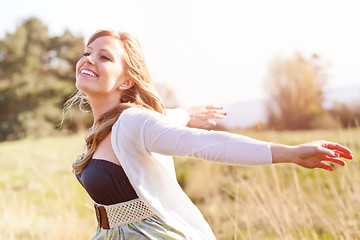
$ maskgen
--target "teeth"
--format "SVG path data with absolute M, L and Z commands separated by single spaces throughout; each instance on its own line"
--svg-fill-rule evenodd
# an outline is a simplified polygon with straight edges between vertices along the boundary
M 88 70 L 83 69 L 82 71 L 81 69 L 81 73 L 84 74 L 94 77 L 98 76 L 92 72 Z

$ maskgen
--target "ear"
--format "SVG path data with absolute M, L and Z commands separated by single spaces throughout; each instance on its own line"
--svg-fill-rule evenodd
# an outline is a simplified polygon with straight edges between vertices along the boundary
M 134 85 L 134 81 L 130 79 L 124 79 L 126 80 L 122 80 L 119 87 L 120 90 L 125 90 L 130 88 Z

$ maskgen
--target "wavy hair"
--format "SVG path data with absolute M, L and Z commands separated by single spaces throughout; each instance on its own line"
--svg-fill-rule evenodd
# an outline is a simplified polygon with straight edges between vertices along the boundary
M 126 32 L 117 32 L 109 30 L 100 30 L 91 36 L 87 44 L 87 47 L 98 38 L 108 36 L 118 39 L 124 50 L 121 63 L 123 68 L 123 73 L 125 77 L 134 81 L 134 85 L 130 88 L 123 91 L 121 98 L 119 95 L 119 103 L 114 107 L 100 116 L 96 123 L 93 125 L 97 127 L 90 128 L 85 138 L 86 146 L 86 151 L 76 159 L 76 160 L 72 165 L 74 174 L 80 174 L 92 157 L 98 145 L 110 132 L 113 125 L 117 120 L 122 112 L 126 109 L 132 107 L 140 107 L 156 111 L 163 114 L 165 113 L 165 108 L 160 98 L 153 87 L 149 72 L 145 63 L 143 52 L 137 38 Z M 85 93 L 78 89 L 74 93 L 72 97 L 64 104 L 64 114 L 75 104 L 79 104 L 80 108 L 88 104 L 88 99 Z

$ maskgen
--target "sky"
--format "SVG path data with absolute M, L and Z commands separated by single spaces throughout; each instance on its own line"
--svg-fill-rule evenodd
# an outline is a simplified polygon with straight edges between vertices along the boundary
M 154 81 L 168 86 L 174 91 L 180 103 L 183 107 L 199 104 L 225 104 L 262 98 L 266 96 L 264 85 L 270 63 L 276 57 L 292 57 L 296 51 L 308 57 L 315 53 L 331 64 L 328 69 L 329 80 L 327 88 L 332 89 L 360 85 L 360 0 L 354 0 L 234 0 L 132 0 L 72 1 L 68 0 L 56 1 L 34 0 L 14 0 L 1 4 L 0 27 L 0 38 L 7 32 L 13 32 L 26 18 L 36 16 L 49 28 L 50 35 L 61 35 L 66 28 L 77 35 L 87 38 L 98 29 L 112 29 L 131 33 L 138 37 L 143 48 L 149 69 Z

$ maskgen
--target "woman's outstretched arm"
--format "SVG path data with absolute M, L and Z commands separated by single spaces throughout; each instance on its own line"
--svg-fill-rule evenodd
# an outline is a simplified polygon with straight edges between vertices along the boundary
M 350 150 L 343 146 L 337 143 L 330 142 L 324 141 L 316 141 L 312 142 L 295 146 L 290 146 L 278 144 L 271 144 L 270 146 L 272 155 L 272 159 L 273 163 L 294 163 L 300 166 L 307 168 L 321 168 L 329 171 L 333 171 L 334 169 L 332 166 L 324 162 L 331 162 L 343 166 L 345 165 L 345 161 L 338 158 L 341 157 L 347 159 L 352 159 L 353 156 Z
M 196 157 L 215 162 L 234 165 L 263 165 L 275 163 L 294 163 L 307 168 L 322 168 L 326 170 L 334 170 L 331 166 L 323 161 L 333 162 L 342 165 L 346 162 L 337 158 L 340 157 L 351 159 L 352 157 L 350 150 L 338 144 L 324 141 L 320 141 L 294 146 L 283 145 L 260 141 L 248 137 L 226 132 L 209 131 L 200 129 L 188 128 L 177 126 L 172 124 L 160 114 L 154 111 L 144 109 L 132 108 L 123 112 L 119 120 L 119 135 L 127 139 L 122 142 L 129 142 L 133 146 L 137 146 L 138 151 L 159 153 L 164 155 Z

